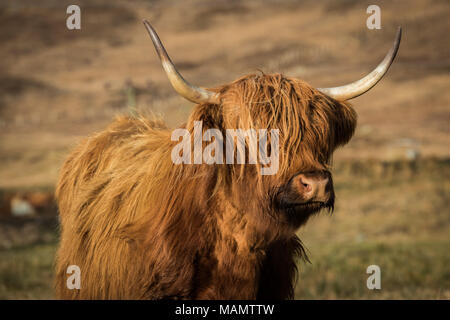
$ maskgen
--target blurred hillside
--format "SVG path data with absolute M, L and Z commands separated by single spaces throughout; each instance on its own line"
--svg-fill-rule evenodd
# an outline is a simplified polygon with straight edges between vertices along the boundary
M 2 1 L 0 12 L 0 188 L 48 187 L 54 185 L 58 168 L 67 152 L 81 137 L 104 128 L 116 113 L 127 112 L 128 104 L 160 114 L 173 127 L 185 121 L 192 105 L 175 94 L 168 82 L 141 21 L 145 17 L 155 26 L 174 61 L 186 78 L 198 85 L 211 87 L 232 81 L 240 76 L 260 69 L 267 73 L 278 72 L 303 79 L 315 86 L 336 86 L 360 78 L 380 62 L 391 45 L 398 25 L 403 26 L 404 33 L 398 57 L 385 78 L 370 92 L 352 101 L 359 113 L 359 124 L 356 135 L 350 144 L 336 153 L 335 159 L 369 158 L 392 159 L 405 156 L 409 149 L 424 156 L 448 157 L 450 141 L 448 133 L 450 92 L 450 43 L 445 41 L 449 27 L 450 6 L 447 1 L 360 1 L 354 0 L 328 1 L 199 1 L 79 1 L 82 12 L 82 30 L 69 31 L 65 25 L 67 1 L 43 0 L 39 1 Z M 382 30 L 366 29 L 366 7 L 376 2 L 382 9 Z
M 52 298 L 52 264 L 57 238 L 56 210 L 51 198 L 59 167 L 69 151 L 82 137 L 100 131 L 119 113 L 126 113 L 135 108 L 161 115 L 172 128 L 185 121 L 193 105 L 174 93 L 166 77 L 142 22 L 145 17 L 153 24 L 178 68 L 188 80 L 200 86 L 214 87 L 259 70 L 301 78 L 316 87 L 337 86 L 359 79 L 373 69 L 382 59 L 392 44 L 397 26 L 403 26 L 403 36 L 398 56 L 384 79 L 368 93 L 351 101 L 358 112 L 359 120 L 355 136 L 349 144 L 334 154 L 336 210 L 330 218 L 321 213 L 298 232 L 309 249 L 312 264 L 299 264 L 300 278 L 296 298 L 408 298 L 450 299 L 450 209 L 450 134 L 450 43 L 447 39 L 450 28 L 450 4 L 448 0 L 403 0 L 377 1 L 355 0 L 245 0 L 187 0 L 77 1 L 81 8 L 81 30 L 70 31 L 66 27 L 66 8 L 73 2 L 56 0 L 2 0 L 0 7 L 0 298 Z M 371 264 L 379 264 L 383 271 L 383 291 L 367 291 L 365 268 Z M 366 29 L 366 9 L 371 3 L 381 6 L 382 30 Z M 10 204 L 14 204 L 14 210 L 20 217 L 10 217 Z

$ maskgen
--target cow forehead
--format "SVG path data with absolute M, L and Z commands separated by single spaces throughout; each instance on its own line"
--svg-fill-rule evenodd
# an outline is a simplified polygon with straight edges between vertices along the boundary
M 279 74 L 269 75 L 262 74 L 245 76 L 227 85 L 214 89 L 221 97 L 220 105 L 201 104 L 196 107 L 189 120 L 187 126 L 187 130 L 193 130 L 195 121 L 203 121 L 203 130 L 218 128 L 223 131 L 230 129 L 240 129 L 244 130 L 253 129 L 279 130 L 280 148 L 280 170 L 289 172 L 296 167 L 325 168 L 335 148 L 348 142 L 354 132 L 356 124 L 356 113 L 350 104 L 334 100 L 315 89 L 302 80 L 287 78 Z
M 224 126 L 230 128 L 240 128 L 244 129 L 253 128 L 279 129 L 286 138 L 291 138 L 301 135 L 312 135 L 319 144 L 323 140 L 332 145 L 341 145 L 346 143 L 353 134 L 356 124 L 356 113 L 349 103 L 337 101 L 318 91 L 302 80 L 287 78 L 279 74 L 267 75 L 263 74 L 245 76 L 224 87 L 219 90 L 222 97 L 222 112 Z M 310 139 L 309 143 L 315 143 Z

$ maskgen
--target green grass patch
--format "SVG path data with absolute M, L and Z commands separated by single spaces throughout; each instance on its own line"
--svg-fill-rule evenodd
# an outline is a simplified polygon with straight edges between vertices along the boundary
M 450 293 L 450 242 L 444 241 L 438 242 L 428 242 L 388 243 L 384 242 L 368 243 L 331 244 L 310 248 L 309 252 L 311 264 L 299 263 L 300 274 L 296 289 L 296 299 L 450 299 Z M 367 278 L 371 275 L 366 273 L 366 268 L 372 264 L 380 266 L 381 272 L 381 290 L 369 290 L 366 285 Z
M 0 299 L 50 299 L 54 297 L 52 285 L 53 281 L 53 263 L 56 250 L 56 243 L 48 244 L 37 244 L 24 247 L 9 249 L 0 251 Z

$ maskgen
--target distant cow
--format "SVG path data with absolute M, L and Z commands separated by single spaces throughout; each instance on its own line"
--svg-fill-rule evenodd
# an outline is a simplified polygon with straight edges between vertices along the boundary
M 399 28 L 394 45 L 380 65 L 363 79 L 341 87 L 315 89 L 303 81 L 278 74 L 251 74 L 209 91 L 187 83 L 175 68 L 153 28 L 144 21 L 170 81 L 179 94 L 196 104 L 184 127 L 193 138 L 196 122 L 202 121 L 202 135 L 210 129 L 217 129 L 225 135 L 226 129 L 276 129 L 279 133 L 279 148 L 270 152 L 279 152 L 278 172 L 271 175 L 260 174 L 261 166 L 249 163 L 219 164 L 174 164 L 171 153 L 179 141 L 172 141 L 172 132 L 161 121 L 142 117 L 119 116 L 107 129 L 84 140 L 71 154 L 62 167 L 56 193 L 60 212 L 61 237 L 56 266 L 56 283 L 57 297 L 65 299 L 278 299 L 293 298 L 296 272 L 296 258 L 306 256 L 296 231 L 310 216 L 324 208 L 333 210 L 334 193 L 330 168 L 330 157 L 336 148 L 347 143 L 354 133 L 357 117 L 353 108 L 345 101 L 364 93 L 376 84 L 388 70 L 398 50 L 401 34 Z M 66 287 L 69 265 L 78 265 L 81 272 L 81 288 L 71 290 Z M 249 140 L 245 141 L 245 151 L 250 152 Z

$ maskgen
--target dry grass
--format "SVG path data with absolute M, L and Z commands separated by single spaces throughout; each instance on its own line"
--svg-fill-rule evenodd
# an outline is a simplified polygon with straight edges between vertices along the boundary
M 309 250 L 310 264 L 299 262 L 300 278 L 296 291 L 296 299 L 450 299 L 450 257 L 449 250 L 450 216 L 449 212 L 450 192 L 450 161 L 426 159 L 416 163 L 402 162 L 391 162 L 387 163 L 371 162 L 342 163 L 336 167 L 335 182 L 338 199 L 336 209 L 332 216 L 321 214 L 315 217 L 298 232 Z M 37 244 L 21 241 L 30 234 L 30 228 L 16 228 L 20 246 L 0 250 L 0 298 L 39 299 L 53 297 L 52 284 L 52 263 L 56 245 L 55 236 L 40 237 Z M 380 265 L 382 289 L 371 291 L 366 288 L 366 268 L 372 264 Z M 48 227 L 40 232 L 49 232 Z
M 401 242 L 384 240 L 386 241 L 364 241 L 360 243 L 350 243 L 314 245 L 311 249 L 313 258 L 313 264 L 302 268 L 300 279 L 296 292 L 296 299 L 450 299 L 450 273 L 448 267 L 450 260 L 448 252 L 450 242 L 430 240 L 426 242 L 420 241 L 413 241 Z M 370 265 L 378 265 L 381 270 L 381 290 L 369 290 L 366 286 L 367 279 L 370 275 L 366 273 L 366 268 Z
M 311 264 L 300 264 L 300 279 L 297 289 L 297 298 L 332 299 L 450 299 L 450 255 L 448 249 L 450 245 L 450 210 L 450 161 L 439 161 L 428 159 L 414 163 L 402 162 L 384 163 L 358 163 L 351 165 L 344 163 L 337 168 L 336 182 L 337 203 L 336 210 L 331 217 L 320 215 L 315 217 L 298 233 L 309 249 Z M 366 288 L 366 268 L 373 264 L 380 266 L 382 277 L 382 289 L 373 291 Z
M 56 243 L 46 244 L 37 244 L 24 247 L 0 251 L 0 299 L 50 299 L 54 297 L 52 284 L 53 282 L 53 261 L 56 250 Z

